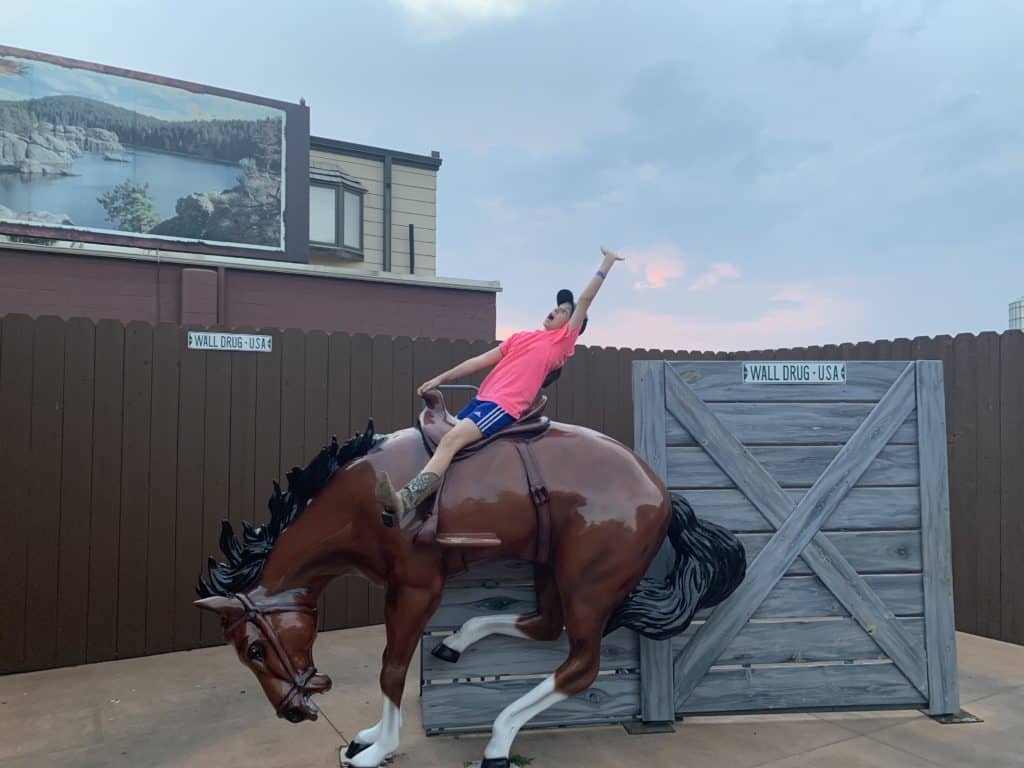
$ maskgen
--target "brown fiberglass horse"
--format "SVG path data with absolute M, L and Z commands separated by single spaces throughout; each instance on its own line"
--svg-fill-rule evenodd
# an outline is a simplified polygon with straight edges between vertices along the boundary
M 402 696 L 408 667 L 427 623 L 440 602 L 446 578 L 484 560 L 512 559 L 534 562 L 537 610 L 530 614 L 472 618 L 432 652 L 453 663 L 467 646 L 492 633 L 549 641 L 567 632 L 570 651 L 564 663 L 531 691 L 508 705 L 495 720 L 483 768 L 506 768 L 515 734 L 536 714 L 590 686 L 599 672 L 601 637 L 623 625 L 651 638 L 663 639 L 684 631 L 696 611 L 719 603 L 732 592 L 745 575 L 744 549 L 728 531 L 698 520 L 684 500 L 672 497 L 656 474 L 629 448 L 591 429 L 549 422 L 536 414 L 476 446 L 453 465 L 425 523 L 405 528 L 386 528 L 374 490 L 379 471 L 403 485 L 423 466 L 437 440 L 453 422 L 438 392 L 430 392 L 420 426 L 377 437 L 371 425 L 340 448 L 335 440 L 304 469 L 292 469 L 285 493 L 275 484 L 269 524 L 254 529 L 246 523 L 241 543 L 225 521 L 220 541 L 227 563 L 210 562 L 209 576 L 200 579 L 198 607 L 216 611 L 241 661 L 255 673 L 277 715 L 295 723 L 318 717 L 310 695 L 327 691 L 332 681 L 316 670 L 311 653 L 316 634 L 316 603 L 326 584 L 343 573 L 357 572 L 386 588 L 386 644 L 380 678 L 384 710 L 378 724 L 358 733 L 345 755 L 352 766 L 375 767 L 399 746 Z M 674 566 L 666 580 L 642 578 L 667 536 L 675 553 Z

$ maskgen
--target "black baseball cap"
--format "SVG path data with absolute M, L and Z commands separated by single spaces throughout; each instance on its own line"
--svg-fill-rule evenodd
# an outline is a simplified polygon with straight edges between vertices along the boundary
M 575 312 L 576 304 L 573 292 L 568 289 L 562 289 L 557 292 L 556 299 L 556 304 L 560 305 L 564 303 L 569 303 L 572 307 L 572 312 Z M 588 318 L 585 317 L 580 329 L 580 335 L 584 332 L 587 326 Z

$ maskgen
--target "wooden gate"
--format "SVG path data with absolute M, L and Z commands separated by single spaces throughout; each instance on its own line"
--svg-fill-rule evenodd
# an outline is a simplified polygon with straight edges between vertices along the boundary
M 604 639 L 601 674 L 591 688 L 539 715 L 531 727 L 628 721 L 670 721 L 683 714 L 883 707 L 924 707 L 933 715 L 959 712 L 949 542 L 944 403 L 941 362 L 827 362 L 826 383 L 798 383 L 807 370 L 790 369 L 795 383 L 775 382 L 772 373 L 815 363 L 763 363 L 763 372 L 741 362 L 635 361 L 634 372 L 635 448 L 675 493 L 684 494 L 699 517 L 735 531 L 747 550 L 748 576 L 732 596 L 712 611 L 701 612 L 686 633 L 669 641 L 651 642 L 623 629 Z M 455 666 L 435 659 L 428 652 L 441 637 L 474 616 L 530 611 L 535 605 L 530 564 L 494 562 L 452 579 L 422 641 L 421 684 L 424 726 L 428 733 L 487 730 L 501 709 L 559 666 L 568 651 L 565 637 L 547 644 L 492 636 L 469 648 Z M 665 551 L 652 566 L 652 575 L 664 570 Z
M 748 574 L 734 594 L 681 636 L 663 643 L 641 642 L 643 657 L 668 674 L 644 674 L 645 719 L 665 719 L 684 713 L 916 706 L 938 715 L 959 712 L 949 542 L 945 426 L 941 362 L 856 362 L 819 364 L 803 361 L 747 364 L 740 362 L 635 362 L 638 451 L 661 475 L 671 489 L 687 497 L 698 515 L 737 532 L 748 553 Z

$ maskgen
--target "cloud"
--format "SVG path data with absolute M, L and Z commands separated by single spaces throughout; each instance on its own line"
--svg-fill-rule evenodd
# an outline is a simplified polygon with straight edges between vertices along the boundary
M 689 285 L 689 290 L 694 291 L 703 291 L 708 290 L 714 287 L 723 280 L 739 279 L 740 275 L 740 270 L 732 264 L 727 262 L 717 262 L 710 265 L 710 267 L 694 281 Z
M 641 279 L 634 282 L 633 287 L 638 290 L 655 289 L 664 288 L 671 280 L 684 276 L 686 269 L 686 264 L 678 248 L 669 243 L 662 242 L 638 249 L 623 249 L 620 254 L 625 257 L 629 271 L 642 274 Z
M 411 15 L 424 19 L 437 19 L 437 17 L 445 17 L 471 21 L 480 21 L 510 19 L 520 16 L 532 6 L 541 4 L 530 0 L 393 0 L 398 6 Z
M 811 345 L 846 341 L 850 324 L 861 314 L 859 306 L 855 301 L 827 289 L 804 284 L 777 287 L 766 301 L 744 317 L 723 320 L 633 308 L 621 309 L 611 315 L 609 322 L 594 325 L 587 343 L 607 346 L 680 350 L 734 351 Z
M 498 340 L 503 341 L 509 338 L 516 333 L 524 329 L 523 328 L 508 324 L 498 323 L 495 332 L 495 338 Z
M 864 51 L 876 29 L 878 21 L 877 13 L 857 3 L 803 2 L 791 7 L 792 14 L 778 41 L 779 52 L 787 56 L 803 59 L 812 64 L 836 71 L 846 68 L 852 61 Z

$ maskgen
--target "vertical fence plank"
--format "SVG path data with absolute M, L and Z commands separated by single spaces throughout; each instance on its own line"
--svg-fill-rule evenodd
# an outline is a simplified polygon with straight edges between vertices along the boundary
M 415 419 L 412 396 L 418 386 L 413 377 L 414 358 L 413 351 L 413 341 L 408 337 L 396 337 L 394 341 L 394 365 L 392 379 L 393 416 L 395 421 L 394 429 L 402 429 L 413 426 Z
M 304 450 L 305 432 L 305 337 L 302 331 L 295 329 L 289 329 L 283 332 L 282 345 L 281 425 L 281 448 L 279 476 L 283 481 L 288 471 L 294 466 L 305 466 L 306 459 Z
M 874 342 L 874 359 L 881 361 L 897 359 L 905 360 L 909 357 L 894 358 L 893 354 L 894 346 L 892 341 L 881 339 Z
M 328 360 L 328 335 L 321 331 L 306 333 L 304 443 L 302 457 L 299 463 L 304 466 L 312 459 L 321 448 L 328 444 L 327 420 Z
M 9 315 L 3 318 L 0 363 L 0 421 L 3 425 L 3 438 L 0 442 L 0 470 L 6 478 L 20 479 L 28 476 L 30 462 L 33 337 L 35 333 L 35 323 L 24 315 Z M 24 667 L 25 610 L 28 520 L 31 512 L 28 483 L 15 481 L 9 483 L 4 512 L 0 516 L 0 539 L 3 543 L 4 553 L 0 560 L 0 579 L 4 592 L 0 605 L 0 672 L 18 671 Z
M 334 333 L 329 336 L 328 347 L 327 420 L 328 433 L 337 435 L 342 444 L 351 434 L 349 412 L 350 392 L 351 346 L 350 336 L 343 333 Z M 331 581 L 324 590 L 324 628 L 329 629 L 338 629 L 345 626 L 346 606 L 349 590 L 354 587 L 349 583 L 356 580 L 363 581 L 359 575 L 346 574 Z
M 364 334 L 356 334 L 351 337 L 350 422 L 354 431 L 362 432 L 373 414 L 371 409 L 372 373 L 373 358 L 371 338 Z M 364 626 L 370 623 L 370 610 L 369 605 L 370 585 L 365 579 L 358 577 L 349 580 L 344 625 L 348 627 Z
M 972 524 L 978 532 L 977 573 L 976 577 L 977 633 L 992 638 L 1001 638 L 1001 489 L 1000 452 L 1001 430 L 1000 407 L 1000 342 L 998 334 L 987 332 L 975 337 L 977 374 L 977 418 L 976 497 Z
M 455 340 L 448 342 L 450 357 L 449 368 L 457 365 L 472 356 L 472 352 L 470 342 L 463 340 Z M 457 413 L 467 404 L 474 395 L 470 390 L 447 390 L 445 396 L 452 413 Z M 474 382 L 465 379 L 454 383 L 465 384 Z
M 605 433 L 614 439 L 627 445 L 631 443 L 631 436 L 627 437 L 625 433 L 623 414 L 623 410 L 631 407 L 631 388 L 624 391 L 621 385 L 620 373 L 622 350 L 607 347 L 604 351 L 604 381 L 602 389 L 602 408 Z
M 470 342 L 468 352 L 469 356 L 477 356 L 483 354 L 491 348 L 493 344 L 489 342 L 479 341 Z M 479 387 L 489 370 L 482 370 L 471 375 L 465 382 Z M 472 398 L 472 392 L 468 397 Z
M 1016 330 L 1003 334 L 1001 341 L 1001 386 L 1000 403 L 1002 436 L 1001 443 L 1001 536 L 1002 558 L 1001 592 L 1002 640 L 1024 644 L 1024 564 L 1020 555 L 1024 550 L 1024 453 L 1024 333 Z
M 451 344 L 448 340 L 426 339 L 417 339 L 415 343 L 413 364 L 414 372 L 414 389 L 452 367 L 451 352 Z M 410 398 L 414 405 L 414 412 L 418 413 L 422 407 L 422 400 L 412 391 Z M 445 396 L 450 408 L 452 404 L 449 391 Z
M 96 381 L 94 405 L 94 444 L 91 489 L 90 561 L 88 615 L 87 662 L 113 659 L 116 652 L 117 624 L 118 548 L 121 494 L 123 399 L 124 327 L 117 321 L 102 320 L 96 326 L 96 354 L 95 361 Z
M 86 657 L 87 607 L 88 598 L 91 473 L 93 446 L 94 351 L 94 326 L 91 320 L 75 317 L 67 323 L 65 342 L 63 431 L 62 448 L 60 542 L 57 611 L 58 622 L 57 633 L 56 664 L 71 665 L 83 663 Z
M 298 463 L 304 467 L 328 441 L 327 432 L 328 349 L 328 335 L 321 331 L 313 331 L 306 334 L 304 413 L 304 439 L 303 456 Z M 319 629 L 324 629 L 326 618 L 325 596 L 322 592 L 318 600 L 317 620 Z
M 603 391 L 608 385 L 609 372 L 606 367 L 606 356 L 602 347 L 590 347 L 586 354 L 588 360 L 589 372 L 587 383 L 587 393 L 586 426 L 601 432 L 605 431 L 604 408 L 604 395 Z
M 150 447 L 149 454 L 149 508 L 147 558 L 146 601 L 147 605 L 145 647 L 147 653 L 162 653 L 173 649 L 175 534 L 177 483 L 179 384 L 180 357 L 185 343 L 177 326 L 161 322 L 153 330 L 153 367 Z
M 586 426 L 589 418 L 589 399 L 588 395 L 590 370 L 590 363 L 588 349 L 577 345 L 574 355 L 566 361 L 565 369 L 572 368 L 571 388 L 568 393 L 571 397 L 572 406 L 571 415 L 569 419 L 571 423 L 582 426 Z
M 187 327 L 179 330 L 179 346 L 181 350 L 179 388 L 176 514 L 175 521 L 175 569 L 173 619 L 175 649 L 197 648 L 200 641 L 200 612 L 193 604 L 197 577 L 205 567 L 207 557 L 216 554 L 204 552 L 202 536 L 203 524 L 203 492 L 206 474 L 204 428 L 206 409 L 206 351 L 184 349 Z
M 267 505 L 272 489 L 272 482 L 284 480 L 280 474 L 282 357 L 282 333 L 269 329 L 262 329 L 261 333 L 272 334 L 272 351 L 257 355 L 256 410 L 253 493 L 253 508 L 250 519 L 258 526 L 269 519 Z
M 392 377 L 394 369 L 394 344 L 391 338 L 383 336 L 377 336 L 372 339 L 371 348 L 372 359 L 371 374 L 371 410 L 381 432 L 392 432 L 396 427 L 394 411 L 394 393 Z M 384 623 L 384 588 L 370 583 L 368 595 L 368 621 L 372 624 Z
M 435 367 L 435 359 L 436 355 L 434 351 L 437 345 L 433 339 L 416 338 L 413 343 L 413 389 L 417 388 L 423 383 L 436 374 Z M 414 414 L 418 414 L 421 409 L 421 399 L 412 391 L 409 398 Z
M 393 342 L 389 337 L 377 336 L 371 340 L 371 353 L 372 359 L 370 381 L 370 409 L 379 432 L 384 433 L 391 432 L 395 428 L 392 373 L 394 369 L 393 352 Z
M 856 359 L 861 360 L 872 360 L 876 359 L 874 355 L 875 351 L 875 346 L 872 342 L 862 341 L 855 344 L 856 355 Z
M 245 353 L 231 353 L 229 469 L 228 508 L 223 516 L 228 519 L 237 535 L 241 537 L 242 521 L 252 521 L 255 505 L 257 408 L 259 367 L 261 358 L 270 353 Z M 276 476 L 265 476 L 260 479 L 265 489 Z M 255 332 L 248 328 L 237 328 L 238 332 Z
M 118 579 L 117 654 L 123 658 L 141 655 L 145 649 L 147 552 L 149 503 L 149 455 L 151 431 L 153 338 L 151 325 L 134 320 L 125 328 L 124 355 L 124 411 L 121 498 L 118 550 Z
M 890 358 L 884 358 L 878 357 L 875 359 L 909 360 L 912 359 L 912 341 L 906 338 L 900 337 L 891 342 L 880 342 L 890 347 Z
M 950 425 L 950 493 L 954 581 L 957 611 L 957 628 L 975 634 L 978 628 L 977 611 L 978 538 L 980 533 L 975 526 L 977 484 L 976 467 L 977 443 L 977 375 L 976 340 L 970 334 L 958 334 L 953 343 L 953 372 L 954 388 L 953 407 L 949 415 Z
M 633 429 L 633 389 L 631 371 L 633 349 L 617 349 L 615 357 L 615 378 L 616 402 L 611 404 L 615 416 L 613 421 L 617 439 L 625 445 L 632 447 L 634 438 Z
M 65 322 L 55 317 L 50 316 L 37 319 L 34 343 L 32 378 L 30 470 L 24 478 L 30 485 L 30 512 L 28 520 L 25 622 L 25 662 L 28 669 L 36 669 L 52 666 L 55 661 L 57 628 L 58 570 L 55 566 L 58 554 L 63 396 L 63 375 Z
M 230 439 L 230 401 L 232 357 L 241 353 L 218 351 L 203 351 L 206 361 L 206 411 L 204 419 L 204 454 L 205 470 L 203 478 L 202 556 L 224 559 L 219 547 L 220 522 L 228 516 L 228 482 Z M 208 611 L 200 611 L 200 642 L 205 645 L 219 644 L 223 639 L 222 627 L 216 615 Z

